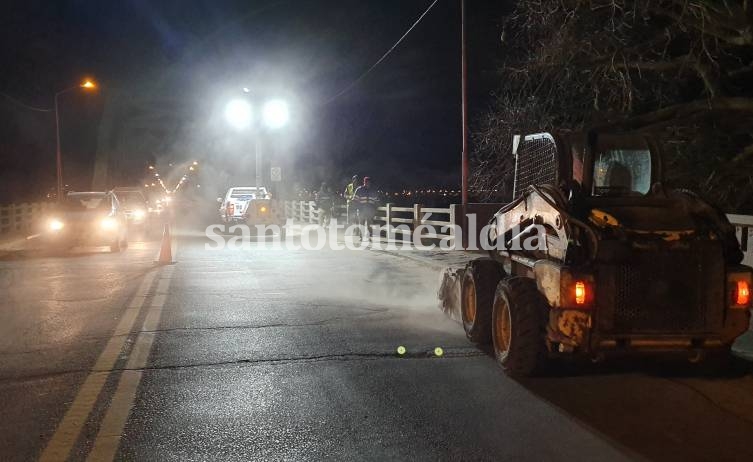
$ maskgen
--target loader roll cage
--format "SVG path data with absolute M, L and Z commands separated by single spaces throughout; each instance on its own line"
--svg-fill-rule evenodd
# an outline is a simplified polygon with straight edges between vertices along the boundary
M 516 136 L 513 143 L 513 152 L 515 159 L 515 171 L 513 189 L 513 200 L 519 198 L 530 186 L 548 184 L 564 188 L 569 194 L 574 186 L 590 197 L 633 197 L 650 195 L 653 185 L 660 182 L 662 177 L 661 155 L 658 145 L 650 138 L 641 134 L 600 134 L 592 131 L 585 134 L 575 134 L 567 132 L 538 133 L 522 137 Z

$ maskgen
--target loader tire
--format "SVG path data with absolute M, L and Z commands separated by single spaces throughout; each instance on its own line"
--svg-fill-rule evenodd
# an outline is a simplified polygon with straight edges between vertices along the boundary
M 546 319 L 549 308 L 546 300 L 538 290 L 534 280 L 524 277 L 513 277 L 501 281 L 497 287 L 493 304 L 492 323 L 492 335 L 495 358 L 509 376 L 524 377 L 544 373 L 548 362 L 548 355 L 545 341 L 546 337 Z
M 461 290 L 461 314 L 464 329 L 469 340 L 475 343 L 488 344 L 491 340 L 492 307 L 496 286 L 505 274 L 500 265 L 491 259 L 486 258 L 472 261 L 466 266 L 463 276 Z

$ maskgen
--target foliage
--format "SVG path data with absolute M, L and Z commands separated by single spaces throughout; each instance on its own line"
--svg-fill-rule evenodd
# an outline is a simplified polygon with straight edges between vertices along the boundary
M 753 0 L 518 0 L 514 11 L 503 20 L 500 86 L 490 111 L 483 117 L 473 135 L 474 147 L 472 187 L 485 191 L 484 200 L 509 199 L 511 168 L 510 143 L 514 133 L 530 133 L 555 128 L 576 130 L 596 125 L 610 128 L 646 131 L 657 137 L 665 148 L 668 183 L 672 186 L 690 187 L 729 209 L 753 209 L 753 73 Z

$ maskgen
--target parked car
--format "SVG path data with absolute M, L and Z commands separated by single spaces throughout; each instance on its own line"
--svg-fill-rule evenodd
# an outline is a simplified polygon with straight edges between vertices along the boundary
M 269 200 L 269 195 L 265 187 L 233 187 L 229 188 L 224 198 L 218 198 L 218 202 L 221 204 L 220 209 L 220 217 L 223 223 L 232 224 L 247 223 L 248 213 L 254 211 L 250 207 L 254 201 L 263 200 Z
M 109 246 L 112 252 L 118 252 L 126 248 L 128 244 L 127 233 L 127 218 L 115 194 L 111 192 L 69 192 L 54 213 L 48 218 L 43 236 L 48 245 L 66 249 L 76 246 L 84 245 L 97 246 Z
M 231 187 L 227 192 L 224 198 L 220 197 L 218 201 L 221 205 L 219 210 L 221 221 L 226 224 L 246 224 L 250 226 L 263 225 L 279 225 L 284 236 L 284 215 L 278 206 L 276 201 L 272 200 L 270 195 L 265 187 Z

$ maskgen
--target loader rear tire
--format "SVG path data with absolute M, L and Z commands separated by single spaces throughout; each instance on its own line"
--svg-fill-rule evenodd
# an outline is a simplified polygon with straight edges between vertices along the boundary
M 546 323 L 549 307 L 547 301 L 539 291 L 534 280 L 524 277 L 514 277 L 503 280 L 498 284 L 493 304 L 492 323 L 492 335 L 495 358 L 509 376 L 522 377 L 541 374 L 545 371 L 548 361 L 548 354 L 545 341 L 546 337 Z
M 504 271 L 498 263 L 488 258 L 472 260 L 466 267 L 463 276 L 461 291 L 461 313 L 463 325 L 467 337 L 474 343 L 487 344 L 491 341 L 492 306 L 497 285 L 504 275 Z

